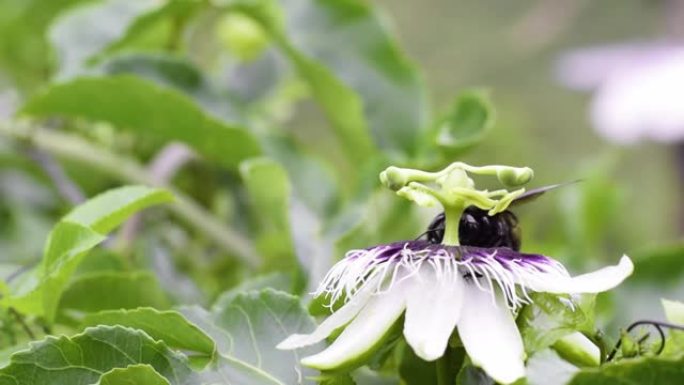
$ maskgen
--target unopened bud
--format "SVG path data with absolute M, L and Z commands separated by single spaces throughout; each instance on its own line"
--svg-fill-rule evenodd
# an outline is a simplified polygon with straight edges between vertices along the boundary
M 528 167 L 519 168 L 515 167 L 503 167 L 497 171 L 496 175 L 499 181 L 503 184 L 508 187 L 514 187 L 521 186 L 529 182 L 533 178 L 534 174 L 533 170 Z
M 387 168 L 387 169 L 380 173 L 380 179 L 383 184 L 387 187 L 394 191 L 397 191 L 409 183 L 408 177 L 404 171 L 397 167 L 391 166 Z

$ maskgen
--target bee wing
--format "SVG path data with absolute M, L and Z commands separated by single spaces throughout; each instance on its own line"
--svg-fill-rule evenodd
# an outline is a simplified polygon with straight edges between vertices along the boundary
M 510 206 L 516 206 L 522 204 L 528 203 L 536 199 L 548 191 L 574 184 L 582 181 L 580 180 L 576 180 L 574 181 L 568 182 L 550 185 L 532 189 L 527 191 L 514 200 L 513 201 Z
M 511 202 L 510 206 L 516 206 L 533 201 L 548 191 L 580 182 L 582 180 L 576 180 L 574 181 L 550 185 L 532 189 L 527 191 Z M 416 240 L 420 239 L 425 236 L 431 237 L 429 235 L 440 231 L 444 231 L 444 226 L 445 214 L 442 212 L 436 216 L 430 224 L 428 230 L 418 236 Z

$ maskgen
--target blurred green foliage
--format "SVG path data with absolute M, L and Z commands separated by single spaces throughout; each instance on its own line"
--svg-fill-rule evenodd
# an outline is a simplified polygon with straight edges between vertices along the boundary
M 259 384 L 313 383 L 314 372 L 302 378 L 297 357 L 270 349 L 289 333 L 308 331 L 313 322 L 296 296 L 311 290 L 345 250 L 419 236 L 435 214 L 412 206 L 380 188 L 377 173 L 390 164 L 435 169 L 458 159 L 476 164 L 500 163 L 534 167 L 538 185 L 581 180 L 516 211 L 521 218 L 524 249 L 553 256 L 577 270 L 615 260 L 622 252 L 635 256 L 636 274 L 620 292 L 597 297 L 596 325 L 593 312 L 566 314 L 556 298 L 541 297 L 539 306 L 526 308 L 519 319 L 531 355 L 572 331 L 606 327 L 609 334 L 633 319 L 660 316 L 660 296 L 681 300 L 684 274 L 679 208 L 682 193 L 666 150 L 650 143 L 623 150 L 600 142 L 585 121 L 586 99 L 554 85 L 550 66 L 559 51 L 576 45 L 657 33 L 660 5 L 654 2 L 574 2 L 567 12 L 544 8 L 545 1 L 501 2 L 314 0 L 91 0 L 0 0 L 0 273 L 3 278 L 0 325 L 0 357 L 11 364 L 1 371 L 21 383 L 124 383 L 130 379 L 162 384 L 207 383 L 221 378 Z M 98 339 L 112 350 L 110 358 L 84 364 L 100 374 L 73 369 L 74 374 L 55 380 L 48 371 L 27 381 L 24 361 L 40 372 L 59 345 L 70 365 L 75 346 L 94 354 L 105 354 L 89 344 Z M 670 368 L 681 363 L 650 358 L 632 362 L 624 373 L 621 365 L 579 374 L 571 384 L 599 384 L 605 378 L 640 376 L 642 366 Z M 426 365 L 390 347 L 374 369 L 395 369 L 408 385 Z M 321 383 L 363 384 L 397 383 L 372 371 L 321 379 Z M 147 354 L 126 366 L 118 352 L 131 340 Z M 461 384 L 489 380 L 468 364 L 458 377 Z M 46 339 L 8 361 L 8 354 L 57 331 L 75 336 Z M 245 339 L 251 321 L 258 325 L 261 338 Z M 203 357 L 184 356 L 173 349 L 200 351 Z M 141 209 L 160 202 L 164 206 L 140 213 Z M 85 328 L 100 323 L 126 326 Z M 115 188 L 86 202 L 82 199 Z M 229 309 L 242 309 L 244 319 Z

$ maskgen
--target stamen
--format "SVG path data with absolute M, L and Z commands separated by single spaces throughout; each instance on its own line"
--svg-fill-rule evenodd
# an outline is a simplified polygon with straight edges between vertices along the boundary
M 373 295 L 382 295 L 405 280 L 415 278 L 426 265 L 435 272 L 435 278 L 441 282 L 450 282 L 459 276 L 465 278 L 479 289 L 491 294 L 492 300 L 496 302 L 495 284 L 508 307 L 514 311 L 524 305 L 532 303 L 526 286 L 532 286 L 535 282 L 569 276 L 567 270 L 558 262 L 541 256 L 520 254 L 511 250 L 503 249 L 481 249 L 470 247 L 453 247 L 430 244 L 423 241 L 407 241 L 407 242 L 384 245 L 369 249 L 349 251 L 329 272 L 313 295 L 325 295 L 330 302 L 329 307 L 345 295 L 345 301 L 351 301 L 360 290 L 371 290 Z

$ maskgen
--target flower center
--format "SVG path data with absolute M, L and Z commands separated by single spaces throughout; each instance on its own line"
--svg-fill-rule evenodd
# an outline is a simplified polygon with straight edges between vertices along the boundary
M 459 222 L 466 208 L 472 205 L 487 211 L 489 216 L 505 211 L 513 200 L 525 192 L 525 188 L 519 188 L 510 192 L 506 189 L 519 187 L 529 182 L 533 177 L 533 170 L 527 167 L 515 167 L 496 165 L 477 167 L 460 162 L 456 162 L 437 172 L 429 172 L 407 168 L 389 167 L 380 174 L 381 182 L 400 196 L 409 199 L 422 206 L 432 206 L 439 204 L 443 207 L 445 216 L 445 228 L 442 244 L 449 245 L 460 245 L 459 234 Z M 499 182 L 506 188 L 492 191 L 475 189 L 475 182 L 468 174 L 496 176 Z

